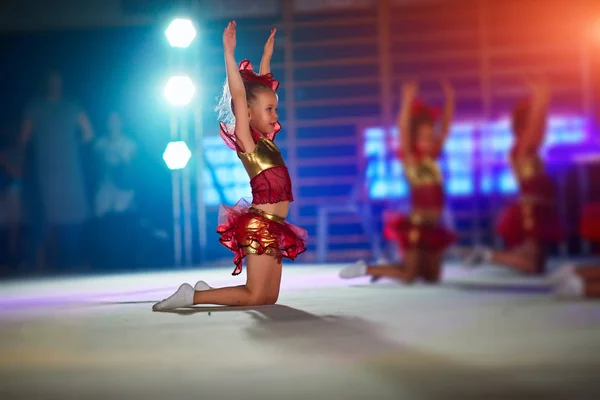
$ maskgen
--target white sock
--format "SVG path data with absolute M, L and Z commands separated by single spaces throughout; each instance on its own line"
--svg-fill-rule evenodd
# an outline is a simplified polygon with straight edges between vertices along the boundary
M 547 279 L 548 283 L 552 285 L 559 285 L 567 279 L 572 275 L 575 274 L 576 267 L 572 264 L 568 264 L 560 267 L 549 275 Z
M 364 260 L 360 260 L 355 263 L 345 267 L 340 271 L 339 276 L 344 279 L 349 279 L 358 277 L 366 275 L 367 265 Z
M 584 293 L 584 283 L 582 279 L 578 275 L 574 274 L 566 278 L 558 287 L 555 291 L 555 293 L 559 298 L 568 299 L 572 299 L 579 298 L 583 297 Z
M 487 248 L 483 248 L 481 249 L 483 262 L 487 263 L 491 263 L 493 254 L 492 250 L 491 250 Z
M 194 289 L 190 284 L 184 283 L 179 288 L 174 294 L 167 298 L 153 305 L 153 311 L 159 311 L 170 310 L 193 305 Z
M 382 256 L 383 257 L 378 258 L 376 262 L 376 265 L 389 265 L 390 263 L 390 261 L 386 258 Z
M 466 266 L 470 267 L 474 267 L 479 265 L 485 262 L 490 264 L 492 255 L 492 251 L 484 247 L 477 246 L 464 258 L 464 262 Z
M 194 290 L 199 291 L 203 291 L 213 289 L 213 288 L 208 285 L 205 281 L 200 280 L 200 281 L 197 282 L 194 287 Z

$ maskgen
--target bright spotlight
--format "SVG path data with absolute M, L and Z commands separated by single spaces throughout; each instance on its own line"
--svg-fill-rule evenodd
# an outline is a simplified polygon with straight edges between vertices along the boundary
M 169 103 L 174 106 L 185 106 L 189 104 L 194 96 L 196 90 L 193 81 L 187 76 L 173 76 L 168 80 L 164 90 L 164 95 Z
M 188 147 L 184 141 L 176 141 L 168 143 L 168 144 L 163 154 L 163 159 L 170 170 L 177 170 L 185 168 L 188 162 L 191 157 L 191 152 Z
M 165 33 L 167 38 L 169 42 L 172 47 L 185 48 L 189 46 L 194 39 L 196 35 L 196 31 L 191 20 L 187 19 L 178 19 L 173 20 L 168 27 Z

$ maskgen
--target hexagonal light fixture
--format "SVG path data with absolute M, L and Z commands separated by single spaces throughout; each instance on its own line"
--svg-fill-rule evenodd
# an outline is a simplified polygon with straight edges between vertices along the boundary
M 184 141 L 176 141 L 168 143 L 163 154 L 163 159 L 170 170 L 177 170 L 182 169 L 186 167 L 192 155 L 190 150 Z
M 196 36 L 196 31 L 193 24 L 191 20 L 187 19 L 177 18 L 172 21 L 168 27 L 165 32 L 167 38 L 169 42 L 172 47 L 185 48 L 189 46 Z
M 194 96 L 196 90 L 193 81 L 187 76 L 172 76 L 167 82 L 164 90 L 164 94 L 167 100 L 171 105 L 179 107 L 188 105 Z

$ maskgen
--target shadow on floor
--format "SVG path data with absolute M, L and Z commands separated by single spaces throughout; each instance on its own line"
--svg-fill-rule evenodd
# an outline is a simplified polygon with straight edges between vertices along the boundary
M 285 305 L 258 307 L 195 307 L 171 312 L 181 315 L 191 315 L 198 313 L 242 312 L 251 316 L 255 323 L 247 329 L 249 345 L 254 341 L 275 348 L 285 349 L 286 354 L 297 354 L 297 359 L 289 361 L 294 362 L 330 363 L 332 368 L 354 368 L 377 379 L 392 392 L 412 394 L 416 398 L 493 398 L 562 399 L 589 393 L 596 381 L 588 372 L 561 371 L 559 366 L 553 378 L 544 375 L 547 368 L 496 368 L 473 365 L 403 343 L 402 332 L 388 332 L 394 339 L 385 336 L 383 328 L 362 318 L 339 315 L 320 316 Z M 332 358 L 339 362 L 331 362 Z

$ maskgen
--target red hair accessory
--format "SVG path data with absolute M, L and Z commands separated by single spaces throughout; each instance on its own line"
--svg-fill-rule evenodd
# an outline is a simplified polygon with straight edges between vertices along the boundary
M 243 80 L 248 81 L 260 82 L 270 87 L 275 92 L 279 86 L 279 81 L 277 81 L 272 73 L 262 75 L 256 74 L 253 70 L 252 63 L 248 60 L 243 60 L 239 66 L 239 71 Z M 220 135 L 228 147 L 237 151 L 243 151 L 236 142 L 234 127 L 229 127 L 224 122 L 220 122 Z M 251 128 L 250 129 L 253 139 L 256 143 L 262 135 L 273 142 L 276 135 L 282 128 L 279 122 L 276 122 L 272 133 L 264 135 Z
M 254 72 L 251 62 L 248 60 L 244 60 L 240 63 L 239 68 L 240 74 L 243 80 L 248 81 L 260 82 L 272 88 L 273 92 L 277 90 L 279 86 L 279 82 L 274 77 L 272 73 L 268 73 L 263 75 L 259 75 Z
M 419 99 L 413 101 L 411 109 L 411 117 L 415 118 L 418 117 L 423 117 L 429 119 L 433 121 L 437 120 L 440 112 L 438 108 L 428 106 L 425 102 Z

